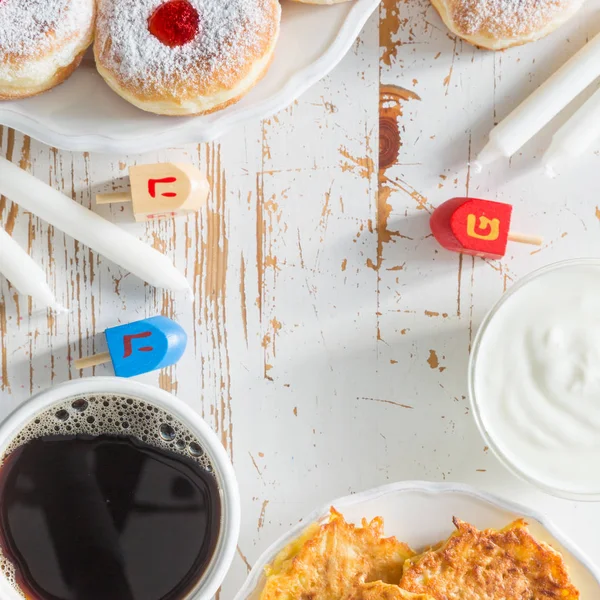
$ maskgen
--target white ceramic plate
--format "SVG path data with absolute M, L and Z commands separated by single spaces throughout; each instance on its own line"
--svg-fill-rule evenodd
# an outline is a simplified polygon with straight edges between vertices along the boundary
M 30 99 L 0 103 L 0 124 L 15 128 L 50 145 L 67 150 L 136 153 L 189 143 L 211 141 L 244 121 L 262 119 L 284 108 L 334 68 L 350 48 L 368 18 L 378 5 L 380 0 L 353 0 L 329 6 L 320 6 L 284 1 L 281 32 L 273 62 L 265 78 L 240 102 L 214 114 L 188 118 L 158 116 L 143 112 L 124 101 L 106 85 L 95 69 L 92 55 L 88 54 L 80 68 L 66 83 L 43 95 Z
M 400 482 L 336 500 L 314 512 L 278 540 L 259 558 L 235 600 L 258 600 L 264 583 L 263 569 L 289 542 L 298 537 L 308 524 L 327 518 L 331 504 L 341 511 L 348 521 L 359 523 L 363 517 L 383 516 L 386 535 L 394 535 L 417 550 L 447 537 L 453 532 L 452 517 L 456 516 L 480 528 L 495 528 L 502 527 L 519 517 L 525 517 L 530 525 L 530 530 L 537 538 L 550 544 L 562 553 L 569 568 L 573 582 L 580 590 L 582 599 L 600 598 L 600 573 L 572 542 L 543 517 L 532 510 L 463 485 L 420 482 Z

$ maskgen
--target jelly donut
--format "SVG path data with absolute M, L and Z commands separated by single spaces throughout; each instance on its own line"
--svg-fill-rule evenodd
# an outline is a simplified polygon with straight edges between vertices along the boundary
M 446 25 L 454 34 L 479 47 L 495 50 L 499 50 L 535 41 L 549 34 L 570 18 L 582 6 L 583 0 L 430 0 Z
M 270 64 L 279 32 L 281 10 L 278 0 L 99 0 L 96 38 L 94 47 L 98 71 L 116 93 L 142 110 L 167 115 L 189 115 L 209 113 L 223 108 L 239 100 L 260 80 Z
M 350 1 L 348 0 L 293 0 L 293 1 L 301 3 L 311 4 L 318 5 L 328 5 L 340 3 Z
M 0 0 L 0 99 L 9 99 L 27 97 L 43 92 L 59 84 L 69 77 L 79 64 L 85 50 L 92 43 L 95 14 L 95 0 Z

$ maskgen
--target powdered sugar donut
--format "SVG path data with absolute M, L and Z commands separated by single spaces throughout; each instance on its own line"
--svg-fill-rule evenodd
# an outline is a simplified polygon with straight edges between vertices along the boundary
M 95 0 L 0 0 L 0 99 L 20 98 L 35 95 L 51 88 L 65 80 L 79 64 L 85 50 L 92 42 L 95 11 Z
M 220 109 L 240 99 L 260 80 L 270 64 L 279 31 L 281 11 L 278 0 L 100 0 L 94 49 L 98 71 L 118 94 L 143 110 L 166 115 L 187 115 L 207 113 Z
M 583 0 L 431 0 L 446 25 L 454 34 L 479 47 L 495 50 L 503 49 L 537 40 L 549 34 L 569 19 L 582 6 Z
M 348 0 L 294 0 L 292 1 L 309 4 L 324 5 L 328 5 L 340 3 L 350 1 Z

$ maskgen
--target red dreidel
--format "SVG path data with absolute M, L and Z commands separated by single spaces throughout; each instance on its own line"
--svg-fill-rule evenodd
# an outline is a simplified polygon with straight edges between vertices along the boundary
M 506 252 L 507 241 L 511 241 L 540 246 L 543 242 L 543 237 L 519 234 L 510 232 L 510 224 L 513 205 L 498 202 L 472 198 L 458 197 L 446 201 L 435 210 L 430 219 L 430 227 L 435 238 L 444 248 L 455 252 L 496 259 L 502 258 Z

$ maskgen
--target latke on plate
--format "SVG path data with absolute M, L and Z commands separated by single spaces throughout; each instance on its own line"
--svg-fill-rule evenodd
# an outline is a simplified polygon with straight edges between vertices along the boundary
M 524 520 L 520 519 L 500 530 L 489 529 L 481 531 L 455 517 L 454 522 L 457 530 L 445 543 L 407 561 L 400 583 L 401 587 L 411 592 L 428 594 L 435 600 L 578 600 L 579 592 L 571 583 L 562 556 L 547 544 L 535 540 L 528 530 Z
M 259 600 L 579 600 L 579 592 L 570 581 L 568 571 L 561 554 L 545 543 L 537 541 L 528 530 L 526 522 L 520 518 L 501 530 L 480 530 L 454 517 L 456 531 L 448 539 L 437 543 L 417 555 L 405 544 L 393 537 L 383 538 L 383 518 L 377 517 L 370 522 L 363 518 L 361 527 L 347 523 L 340 513 L 331 507 L 329 522 L 323 524 L 315 523 L 280 553 L 266 570 L 267 580 Z
M 375 581 L 387 583 L 397 583 L 400 579 L 404 562 L 415 554 L 407 545 L 398 541 L 395 537 L 383 538 L 383 520 L 378 517 L 369 522 L 364 519 L 360 527 L 347 523 L 341 514 L 332 507 L 329 522 L 322 525 L 314 524 L 297 540 L 288 545 L 276 558 L 272 565 L 267 568 L 267 581 L 261 595 L 261 600 L 297 600 L 301 599 L 330 600 L 373 600 L 374 596 L 354 596 L 364 583 Z
M 414 594 L 402 589 L 397 585 L 384 583 L 380 581 L 368 583 L 361 586 L 357 591 L 346 598 L 345 600 L 433 600 L 432 597 L 426 594 Z

